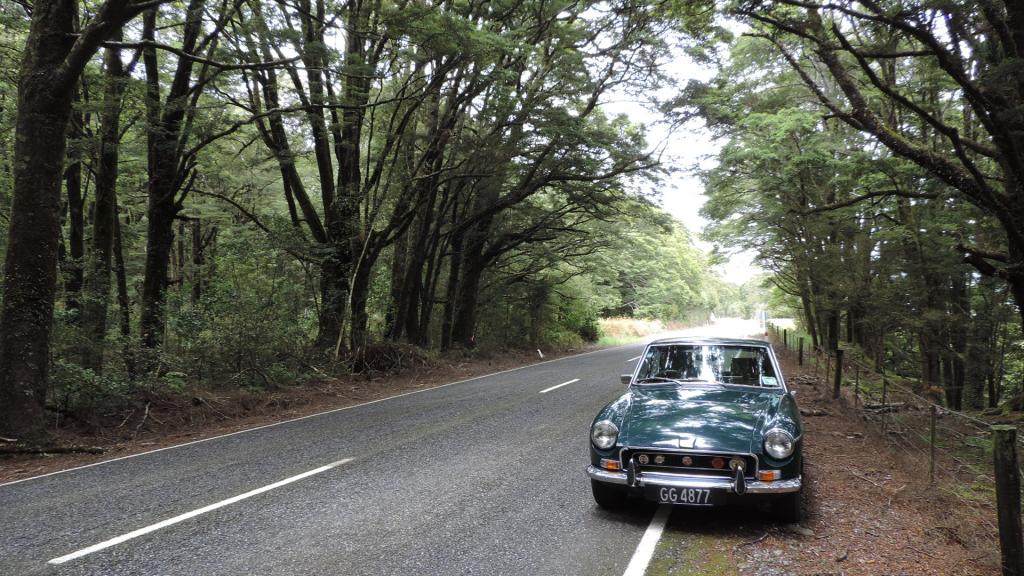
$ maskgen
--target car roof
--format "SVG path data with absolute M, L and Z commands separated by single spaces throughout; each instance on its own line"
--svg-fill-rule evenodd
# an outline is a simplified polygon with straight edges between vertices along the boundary
M 657 339 L 650 342 L 649 345 L 680 344 L 707 344 L 770 347 L 770 343 L 764 340 L 754 339 L 727 338 L 715 337 L 706 337 L 695 336 L 691 337 L 673 337 Z

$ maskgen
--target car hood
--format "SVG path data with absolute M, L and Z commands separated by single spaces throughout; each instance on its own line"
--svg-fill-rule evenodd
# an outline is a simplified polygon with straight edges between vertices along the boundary
M 783 394 L 776 390 L 755 390 L 726 387 L 684 386 L 646 386 L 633 386 L 630 392 L 630 405 L 625 424 L 626 432 L 623 442 L 630 447 L 655 447 L 677 449 L 690 449 L 742 453 L 752 453 L 767 414 L 778 406 Z

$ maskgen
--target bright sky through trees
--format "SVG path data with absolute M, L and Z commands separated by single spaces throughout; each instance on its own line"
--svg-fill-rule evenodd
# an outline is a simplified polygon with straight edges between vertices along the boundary
M 680 126 L 671 126 L 662 115 L 648 103 L 649 95 L 623 94 L 603 106 L 609 115 L 626 114 L 633 120 L 647 125 L 648 141 L 652 146 L 663 150 L 662 160 L 672 172 L 665 180 L 658 192 L 658 203 L 695 234 L 695 242 L 703 249 L 710 251 L 714 246 L 698 237 L 708 222 L 699 212 L 706 201 L 699 171 L 714 167 L 719 147 L 701 120 L 692 120 Z M 734 249 L 723 255 L 727 260 L 715 268 L 726 281 L 741 284 L 764 271 L 753 263 L 754 253 Z M 698 64 L 676 47 L 666 70 L 675 80 L 678 87 L 690 80 L 708 81 L 716 74 L 712 68 Z M 674 97 L 676 88 L 665 88 L 657 96 L 660 100 Z

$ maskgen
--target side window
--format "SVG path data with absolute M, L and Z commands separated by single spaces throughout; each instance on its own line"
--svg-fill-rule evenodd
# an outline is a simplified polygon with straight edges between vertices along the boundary
M 645 378 L 653 376 L 659 372 L 662 361 L 663 354 L 661 351 L 662 349 L 658 347 L 652 347 L 647 352 L 642 362 L 638 375 L 639 378 Z
M 759 383 L 763 386 L 779 386 L 778 378 L 775 372 L 771 358 L 767 352 L 762 351 L 759 354 L 761 378 Z

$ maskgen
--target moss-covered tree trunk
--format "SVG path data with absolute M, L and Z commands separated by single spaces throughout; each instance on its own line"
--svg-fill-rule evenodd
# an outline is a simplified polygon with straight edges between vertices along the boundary
M 66 137 L 73 93 L 70 87 L 57 85 L 62 76 L 60 68 L 72 43 L 72 22 L 77 4 L 69 0 L 41 1 L 35 3 L 31 27 L 20 71 L 14 155 L 14 193 L 4 273 L 4 291 L 0 320 L 0 427 L 5 436 L 42 437 L 45 423 L 44 409 L 48 380 L 49 350 L 56 282 L 57 254 L 60 231 L 60 196 Z
M 14 156 L 14 190 L 4 274 L 4 293 L 0 316 L 0 433 L 23 438 L 42 438 L 45 434 L 45 407 L 60 231 L 60 203 L 61 179 L 74 86 L 89 59 L 103 41 L 135 14 L 122 0 L 111 0 L 99 6 L 91 23 L 76 35 L 73 25 L 78 6 L 74 0 L 38 0 L 33 4 L 32 18 L 20 68 Z

